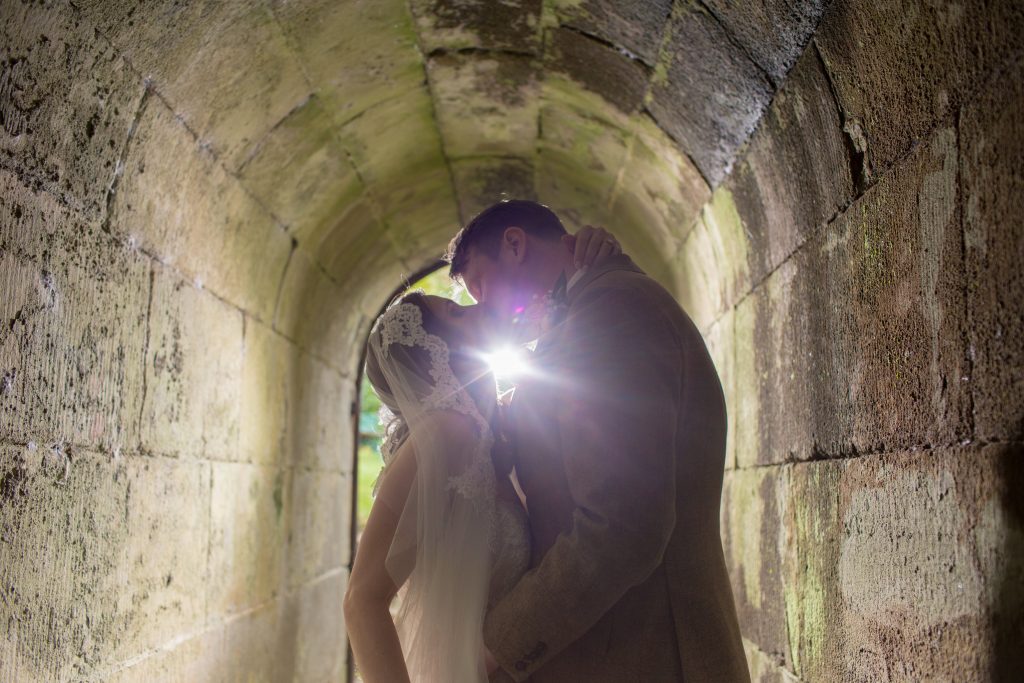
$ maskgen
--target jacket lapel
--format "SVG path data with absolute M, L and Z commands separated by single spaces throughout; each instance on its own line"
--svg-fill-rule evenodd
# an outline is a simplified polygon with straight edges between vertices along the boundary
M 625 253 L 609 258 L 597 266 L 592 266 L 565 294 L 565 305 L 566 313 L 581 293 L 592 283 L 608 272 L 619 270 L 625 270 L 640 273 L 644 272 Z M 556 345 L 564 332 L 566 315 L 562 315 L 555 325 L 545 331 L 539 338 L 534 354 L 534 358 L 543 358 L 544 352 Z

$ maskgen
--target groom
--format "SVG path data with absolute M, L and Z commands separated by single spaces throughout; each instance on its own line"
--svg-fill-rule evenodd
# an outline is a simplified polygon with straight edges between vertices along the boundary
M 572 239 L 549 208 L 530 201 L 504 201 L 481 212 L 452 239 L 448 254 L 452 273 L 495 318 L 528 336 L 527 313 L 540 302 L 547 306 L 546 322 L 531 363 L 533 372 L 517 386 L 509 417 L 517 477 L 527 500 L 533 544 L 531 569 L 487 615 L 483 632 L 493 679 L 546 683 L 643 681 L 731 682 L 749 679 L 720 538 L 719 515 L 725 452 L 726 414 L 721 384 L 698 329 L 669 293 L 623 255 L 614 255 L 584 271 L 573 264 Z

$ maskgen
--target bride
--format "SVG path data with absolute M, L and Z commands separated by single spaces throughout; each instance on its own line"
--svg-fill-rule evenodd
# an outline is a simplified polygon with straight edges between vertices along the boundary
M 461 306 L 449 299 L 412 292 L 399 297 L 376 321 L 370 334 L 366 374 L 390 416 L 382 448 L 385 466 L 352 569 L 344 606 L 347 629 L 356 662 L 364 682 L 478 683 L 487 680 L 482 630 L 486 610 L 512 588 L 529 566 L 530 542 L 527 514 L 511 480 L 512 459 L 495 446 L 498 403 L 494 378 L 479 353 L 490 325 L 482 306 Z M 605 230 L 587 227 L 568 243 L 586 266 L 597 257 L 590 245 L 612 239 Z M 398 608 L 393 617 L 390 605 L 398 595 Z

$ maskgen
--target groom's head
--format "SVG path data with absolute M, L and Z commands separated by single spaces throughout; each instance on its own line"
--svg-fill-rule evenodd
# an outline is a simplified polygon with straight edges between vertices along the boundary
M 537 297 L 551 289 L 571 258 L 571 252 L 562 239 L 567 233 L 557 215 L 546 206 L 527 200 L 506 200 L 493 205 L 477 215 L 452 239 L 446 255 L 452 278 L 462 282 L 474 299 L 502 317 L 515 315 Z

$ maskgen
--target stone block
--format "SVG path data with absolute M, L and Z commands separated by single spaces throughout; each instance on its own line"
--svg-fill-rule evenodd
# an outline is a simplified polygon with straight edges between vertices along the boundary
M 611 211 L 615 222 L 606 226 L 619 238 L 628 253 L 652 276 L 672 291 L 677 291 L 680 283 L 678 254 L 687 235 L 693 227 L 702 206 L 710 196 L 706 183 L 691 162 L 681 154 L 665 133 L 645 115 L 631 118 L 631 130 L 628 139 L 628 158 L 618 174 L 611 202 Z
M 677 298 L 684 309 L 691 317 L 701 331 L 706 331 L 727 309 L 723 302 L 723 280 L 707 228 L 699 217 L 683 240 L 678 253 L 674 261 L 678 264 L 675 289 Z
M 127 660 L 200 626 L 206 618 L 206 558 L 208 539 L 209 478 L 205 464 L 153 458 L 115 458 L 89 450 L 29 446 L 3 448 L 0 457 L 3 485 L 0 524 L 5 551 L 0 558 L 0 584 L 4 599 L 0 609 L 4 623 L 10 626 L 0 672 L 6 680 L 58 680 L 95 675 L 113 663 Z
M 242 188 L 236 179 L 225 172 L 223 167 L 202 150 L 182 123 L 158 98 L 149 98 L 139 121 L 111 210 L 111 231 L 189 277 L 263 321 L 271 321 L 281 278 L 292 247 L 292 239 Z
M 0 430 L 7 438 L 24 443 L 31 441 L 71 443 L 110 451 L 134 447 L 138 438 L 138 421 L 143 389 L 142 363 L 149 284 L 149 260 L 103 233 L 97 222 L 80 219 L 46 192 L 27 189 L 11 174 L 0 172 L 0 281 L 4 295 L 0 301 L 0 314 L 5 322 L 0 335 Z
M 310 255 L 301 247 L 296 249 L 288 265 L 273 328 L 344 375 L 349 373 L 357 362 L 363 340 L 360 330 L 360 318 L 369 316 L 359 308 L 359 301 L 350 300 L 345 291 L 320 269 Z
M 495 156 L 530 158 L 536 147 L 540 68 L 535 60 L 525 55 L 501 53 L 456 53 L 431 55 L 426 64 L 439 128 L 448 158 Z
M 112 463 L 107 456 L 78 450 L 0 446 L 0 471 L 2 475 L 0 517 L 3 551 L 0 555 L 0 617 L 5 625 L 5 636 L 0 642 L 0 681 L 65 680 L 95 668 L 107 658 L 114 642 L 122 635 L 129 606 L 119 599 L 125 583 L 114 580 L 119 569 L 133 569 L 123 561 L 129 532 L 125 506 L 128 499 L 128 473 L 125 461 Z M 174 612 L 177 617 L 192 607 L 191 603 Z M 59 614 L 59 630 L 53 620 Z
M 707 0 L 706 6 L 720 22 L 728 33 L 768 75 L 776 86 L 781 84 L 811 38 L 830 0 L 772 0 L 756 3 L 737 3 L 726 0 Z
M 711 245 L 722 284 L 721 291 L 721 310 L 733 306 L 750 291 L 753 283 L 750 266 L 750 237 L 739 214 L 734 197 L 727 187 L 720 187 L 712 195 L 710 200 L 703 208 L 701 219 Z
M 313 0 L 300 3 L 272 0 L 269 6 L 291 42 L 316 93 L 337 123 L 345 123 L 385 100 L 418 87 L 423 83 L 423 66 L 408 5 L 404 0 L 382 0 L 340 3 L 335 0 Z
M 448 242 L 461 225 L 458 203 L 452 175 L 447 165 L 442 165 L 418 175 L 415 180 L 390 193 L 382 204 L 381 219 L 387 230 L 394 249 L 408 268 L 393 280 L 392 290 L 400 283 L 402 278 L 411 276 L 427 265 L 438 261 Z M 372 280 L 376 276 L 358 267 L 348 274 L 348 281 Z M 376 272 L 387 264 L 374 265 L 370 262 L 361 262 L 360 266 L 372 265 Z
M 296 654 L 299 643 L 295 617 L 290 611 L 285 598 L 279 598 L 253 609 L 226 623 L 224 627 L 225 654 L 222 670 L 223 680 L 234 682 L 271 682 L 295 680 Z M 324 657 L 332 657 L 335 653 L 320 653 Z
M 457 203 L 447 167 L 431 99 L 426 87 L 422 86 L 381 104 L 348 124 L 340 132 L 341 139 L 361 177 L 367 184 L 368 192 L 384 222 L 395 231 L 395 245 L 400 252 L 404 250 L 401 245 L 413 241 L 425 230 L 436 229 L 436 218 L 420 222 L 414 214 L 424 210 L 440 212 L 449 225 L 458 225 Z M 407 227 L 407 232 L 399 232 L 398 227 Z
M 743 301 L 734 309 L 733 322 L 733 343 L 734 401 L 729 416 L 734 445 L 734 455 L 737 467 L 742 468 L 771 460 L 772 444 L 764 444 L 761 437 L 764 419 L 762 403 L 764 395 L 772 389 L 763 369 L 771 355 L 764 338 L 766 317 L 761 299 L 756 293 Z M 780 463 L 784 458 L 778 457 L 773 460 Z M 784 391 L 785 385 L 779 388 Z
M 736 47 L 720 24 L 708 11 L 694 3 L 684 3 L 673 13 L 664 49 L 652 82 L 648 108 L 660 126 L 678 142 L 682 150 L 692 159 L 709 184 L 714 188 L 730 172 L 736 153 L 754 129 L 771 97 L 772 87 L 758 66 L 751 61 L 741 49 Z
M 143 449 L 149 452 L 180 456 L 203 457 L 221 460 L 238 459 L 240 411 L 244 349 L 242 313 L 203 290 L 179 279 L 173 271 L 156 265 L 153 274 L 146 363 L 146 392 L 142 414 L 141 437 Z
M 331 117 L 324 109 L 322 100 L 314 95 L 280 122 L 260 140 L 239 170 L 239 179 L 274 215 L 301 244 L 324 223 L 332 223 L 352 204 L 360 198 L 364 189 L 336 138 Z
M 747 148 L 724 185 L 731 192 L 750 243 L 748 254 L 753 281 L 759 281 L 776 268 L 816 230 L 837 214 L 853 198 L 854 188 L 850 162 L 845 144 L 837 106 L 817 52 L 810 48 L 797 63 L 765 113 Z
M 815 461 L 790 467 L 789 494 L 785 514 L 785 554 L 794 559 L 784 565 L 783 593 L 789 648 L 788 659 L 796 676 L 803 681 L 844 679 L 840 657 L 844 639 L 840 613 L 842 602 L 838 572 L 840 543 L 842 539 L 842 516 L 840 508 L 840 487 L 845 461 Z
M 334 681 L 343 680 L 347 669 L 348 646 L 345 628 L 342 605 L 347 584 L 348 572 L 343 569 L 304 586 L 289 599 L 289 611 L 295 624 L 295 644 L 296 660 L 293 672 L 294 680 L 302 682 Z
M 1019 198 L 1024 194 L 1024 180 L 1021 173 L 1021 159 L 1024 154 L 1024 131 L 1019 114 L 1024 104 L 1024 68 L 1019 60 L 1004 70 L 997 72 L 974 101 L 965 107 L 960 119 L 960 176 L 964 198 L 964 238 L 968 272 L 967 299 L 972 366 L 971 379 L 975 435 L 983 439 L 1020 440 L 1024 434 L 1024 351 L 1020 340 L 1024 337 L 1024 279 L 1020 266 L 1024 259 L 1024 222 L 1021 215 Z
M 729 472 L 726 476 L 722 502 L 722 538 L 733 589 L 734 598 L 744 637 L 756 644 L 757 648 L 782 664 L 790 665 L 787 632 L 783 580 L 794 559 L 787 535 L 786 517 L 791 503 L 788 485 L 790 471 L 786 468 L 756 468 Z
M 721 187 L 712 196 L 701 212 L 700 216 L 683 239 L 675 261 L 677 286 L 682 304 L 694 319 L 700 329 L 704 330 L 733 306 L 751 289 L 751 279 L 748 264 L 748 238 L 731 194 L 727 188 Z
M 690 229 L 704 204 L 710 199 L 711 193 L 705 181 L 691 160 L 680 152 L 671 139 L 647 115 L 631 117 L 628 138 L 628 157 L 618 176 L 614 205 L 615 213 L 638 214 L 635 218 L 626 218 L 623 222 L 657 235 L 657 240 L 668 254 L 673 252 Z
M 1024 23 L 1024 6 L 1014 0 L 988 0 L 952 5 L 909 0 L 902 2 L 864 3 L 848 0 L 838 0 L 826 11 L 815 37 L 834 85 L 850 136 L 866 145 L 867 174 L 878 174 L 893 165 L 938 125 L 952 116 L 994 69 L 1020 50 L 1020 36 Z
M 1021 663 L 1019 648 L 1008 645 L 1023 632 L 1024 531 L 1015 487 L 1023 475 L 1020 445 L 978 448 L 856 459 L 845 468 L 840 486 L 840 538 L 837 572 L 842 611 L 835 615 L 844 634 L 834 666 L 855 680 L 877 680 L 887 677 L 904 680 L 933 680 L 950 677 L 974 681 L 1007 671 L 1010 662 Z
M 384 237 L 385 227 L 380 218 L 380 212 L 366 192 L 330 221 L 321 222 L 300 236 L 296 235 L 300 245 L 305 248 L 306 253 L 314 255 L 321 266 L 334 277 L 346 273 L 355 264 L 359 262 L 364 252 Z
M 217 681 L 226 680 L 230 674 L 226 667 L 227 655 L 224 639 L 224 627 L 218 623 L 206 630 L 170 647 L 166 647 L 141 658 L 133 658 L 121 664 L 116 665 L 102 676 L 102 680 L 112 683 L 172 683 L 180 681 Z
M 124 629 L 117 643 L 120 649 L 115 661 L 146 651 L 196 629 L 206 620 L 209 599 L 207 565 L 211 528 L 209 514 L 211 495 L 209 465 L 202 463 L 162 458 L 141 458 L 127 462 L 127 499 L 123 504 L 127 530 L 123 550 L 125 557 L 119 572 L 109 579 L 117 586 L 119 609 L 124 611 Z M 107 536 L 101 531 L 96 542 L 103 546 L 108 546 Z
M 304 353 L 290 358 L 286 446 L 290 463 L 299 468 L 338 473 L 351 473 L 355 435 L 355 417 L 352 410 L 355 397 L 354 380 L 343 376 L 333 367 L 313 356 Z M 353 376 L 361 369 L 353 362 L 350 370 Z M 361 347 L 352 351 L 357 361 L 362 351 Z
M 960 201 L 956 182 L 958 161 L 954 132 L 940 131 L 903 164 L 896 168 L 767 278 L 736 310 L 738 386 L 751 388 L 740 395 L 743 418 L 737 428 L 737 456 L 741 466 L 829 455 L 885 451 L 916 446 L 956 444 L 968 436 L 968 370 L 963 283 L 965 279 L 960 230 Z
M 729 310 L 719 319 L 710 325 L 702 335 L 712 358 L 722 386 L 727 408 L 727 431 L 725 467 L 727 471 L 736 467 L 736 439 L 737 409 L 739 397 L 737 391 L 737 382 L 734 314 L 734 310 Z
M 282 586 L 288 517 L 294 501 L 289 498 L 289 470 L 245 463 L 225 463 L 213 462 L 211 466 L 210 546 L 208 571 L 209 609 L 211 615 L 226 616 L 261 605 L 279 594 Z
M 607 104 L 595 94 L 580 90 L 575 84 L 557 77 L 546 79 L 540 115 L 541 136 L 536 157 L 535 184 L 538 201 L 553 209 L 571 233 L 588 223 L 607 226 L 622 238 L 634 237 L 627 231 L 612 227 L 618 224 L 607 202 L 595 202 L 594 197 L 611 198 L 619 171 L 627 160 L 628 118 Z
M 471 48 L 537 54 L 541 48 L 540 28 L 543 0 L 511 0 L 499 3 L 477 0 L 412 0 L 409 4 L 424 53 L 444 50 L 453 51 Z
M 964 288 L 965 276 L 961 227 L 962 203 L 957 186 L 958 156 L 955 131 L 943 128 L 855 203 L 822 234 L 808 254 L 810 259 L 826 266 L 824 273 L 812 276 L 805 292 L 826 282 L 827 301 L 810 315 L 827 315 L 823 334 L 818 332 L 820 323 L 812 322 L 811 343 L 828 340 L 817 356 L 827 358 L 832 371 L 832 394 L 837 398 L 838 412 L 853 417 L 849 428 L 836 423 L 835 416 L 823 416 L 837 430 L 833 439 L 849 439 L 856 452 L 872 452 L 928 444 L 949 446 L 967 437 L 968 394 Z M 816 264 L 808 263 L 802 267 L 811 274 Z M 826 445 L 825 452 L 837 452 Z
M 452 162 L 452 171 L 459 200 L 460 212 L 464 224 L 484 209 L 503 199 L 536 199 L 533 162 L 527 159 L 494 157 L 493 158 L 457 160 Z
M 252 319 L 245 319 L 241 385 L 239 396 L 239 448 L 237 453 L 226 453 L 231 460 L 236 456 L 242 460 L 270 465 L 285 463 L 288 455 L 286 445 L 287 413 L 289 402 L 289 374 L 300 352 L 294 344 L 264 325 Z
M 791 466 L 785 537 L 786 552 L 796 560 L 785 566 L 783 586 L 793 673 L 801 680 L 981 680 L 1020 664 L 1019 648 L 1012 645 L 1022 632 L 1024 558 L 1024 523 L 1014 491 L 1022 476 L 1020 446 L 987 446 L 898 453 L 836 461 L 819 461 Z
M 672 0 L 647 0 L 625 3 L 612 0 L 587 0 L 581 3 L 574 0 L 556 0 L 553 4 L 557 18 L 565 25 L 583 33 L 597 37 L 614 46 L 629 56 L 652 66 L 656 63 L 664 32 L 672 7 Z
M 626 113 L 632 113 L 638 109 L 646 92 L 649 78 L 649 71 L 642 63 L 603 43 L 577 31 L 557 27 L 550 32 L 550 50 L 547 61 L 547 68 L 565 74 L 588 90 L 600 94 L 605 100 Z
M 74 10 L 60 3 L 41 4 L 11 0 L 4 3 L 0 40 L 4 61 L 0 74 L 4 84 L 0 107 L 0 165 L 15 169 L 37 187 L 43 187 L 66 203 L 84 212 L 92 220 L 100 220 L 105 212 L 108 192 L 118 173 L 118 165 L 145 90 L 142 79 L 105 41 L 95 39 L 91 32 L 82 30 Z
M 843 453 L 842 435 L 849 435 L 851 408 L 844 398 L 845 388 L 840 378 L 847 369 L 829 353 L 837 340 L 828 337 L 830 330 L 817 312 L 828 307 L 820 292 L 820 272 L 813 261 L 822 257 L 813 253 L 783 263 L 763 284 L 737 306 L 735 332 L 737 419 L 735 426 L 738 466 L 747 467 L 809 458 L 822 452 L 835 453 L 824 446 L 827 442 Z
M 292 502 L 288 520 L 287 571 L 288 586 L 292 589 L 339 569 L 349 562 L 351 547 L 352 506 L 354 487 L 351 475 L 332 472 L 296 469 L 291 478 L 291 492 L 289 498 Z
M 310 88 L 302 72 L 302 66 L 267 4 L 256 0 L 220 4 L 192 3 L 182 4 L 163 0 L 145 5 L 146 19 L 134 15 L 140 7 L 129 4 L 86 0 L 78 5 L 86 17 L 127 57 L 134 67 L 151 79 L 156 90 L 172 103 L 176 113 L 231 171 L 237 170 L 260 138 L 310 95 Z

